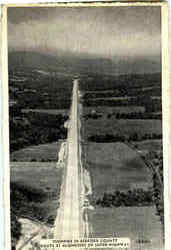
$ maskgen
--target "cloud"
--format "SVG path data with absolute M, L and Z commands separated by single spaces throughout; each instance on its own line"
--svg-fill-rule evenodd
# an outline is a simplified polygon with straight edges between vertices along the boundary
M 81 7 L 68 8 L 66 7 L 54 7 L 46 8 L 42 7 L 8 8 L 8 32 L 9 50 L 29 50 L 41 52 L 54 55 L 60 51 L 70 52 L 78 54 L 99 55 L 108 58 L 114 58 L 119 56 L 125 58 L 147 57 L 159 55 L 157 56 L 160 57 L 161 49 L 161 40 L 160 42 L 161 26 L 160 7 L 139 7 Z

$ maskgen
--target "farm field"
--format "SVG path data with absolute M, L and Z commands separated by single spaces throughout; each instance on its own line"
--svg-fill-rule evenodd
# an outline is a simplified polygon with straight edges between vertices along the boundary
M 29 162 L 11 162 L 10 179 L 12 188 L 11 205 L 13 210 L 17 212 L 17 214 L 20 209 L 20 217 L 25 216 L 34 220 L 34 219 L 50 223 L 55 219 L 56 215 L 57 208 L 59 207 L 59 197 L 63 171 L 61 168 L 56 168 L 56 163 L 47 163 L 35 162 L 37 163 Z
M 128 100 L 132 98 L 133 98 L 135 97 L 124 96 L 120 96 L 114 97 L 116 96 L 112 97 L 95 97 L 90 99 L 93 100 L 103 100 L 101 101 L 106 100 L 115 100 L 113 101 L 118 100 Z
M 42 161 L 46 162 L 51 161 L 57 162 L 59 149 L 62 141 L 58 142 L 45 144 L 42 144 L 34 146 L 30 146 L 26 148 L 13 152 L 10 156 L 12 161 L 26 162 L 35 161 L 41 162 Z
M 151 206 L 152 207 L 131 207 L 107 208 L 97 208 L 93 211 L 89 212 L 89 218 L 91 222 L 92 232 L 91 238 L 92 237 L 102 238 L 107 237 L 127 237 L 131 239 L 131 250 L 163 250 L 162 230 L 162 226 L 159 220 L 159 216 L 156 215 L 155 207 Z M 139 243 L 143 241 L 145 243 Z
M 11 182 L 22 183 L 26 186 L 31 186 L 32 188 L 39 189 L 43 189 L 41 190 L 45 191 L 48 189 L 54 191 L 56 190 L 61 182 L 62 173 L 62 169 L 56 167 L 56 163 L 54 162 L 51 163 L 47 162 L 12 162 L 10 163 L 11 173 Z
M 49 114 L 52 115 L 50 114 L 54 115 L 52 114 L 56 115 L 60 114 L 67 115 L 69 111 L 66 109 L 22 109 L 22 113 L 28 113 L 30 112 L 41 113 Z
M 126 113 L 139 112 L 144 112 L 145 110 L 146 109 L 142 106 L 116 106 L 112 107 L 104 106 L 97 106 L 95 107 L 84 107 L 84 113 L 85 115 L 91 113 L 92 111 L 96 111 L 98 114 L 98 112 L 106 115 L 108 114 L 115 113 L 124 113 L 128 114 Z
M 147 140 L 139 142 L 133 142 L 134 145 L 136 145 L 137 150 L 144 151 L 144 152 L 155 151 L 161 151 L 162 149 L 162 140 L 157 140 L 158 139 L 154 140 Z
M 133 150 L 123 143 L 89 143 L 84 146 L 84 152 L 85 162 L 84 164 L 89 172 L 91 177 L 93 193 L 94 197 L 100 197 L 106 192 L 110 192 L 115 190 L 126 191 L 129 189 L 138 188 L 148 189 L 152 185 L 151 178 L 151 174 L 138 154 Z
M 85 121 L 85 123 L 84 136 L 86 140 L 89 136 L 96 135 L 104 135 L 108 134 L 117 135 L 115 134 L 121 135 L 125 135 L 129 136 L 134 134 L 135 133 L 142 136 L 142 135 L 147 134 L 157 134 L 157 135 L 162 133 L 162 124 L 161 120 L 154 120 L 148 119 L 150 120 L 131 119 L 133 120 L 126 119 L 122 119 L 118 120 L 113 117 L 109 118 L 111 119 L 107 119 L 104 117 L 100 117 L 102 118 L 94 119 L 89 119 Z
M 148 87 L 144 87 L 140 86 L 137 88 L 137 85 L 136 88 L 137 89 L 143 90 L 141 91 L 155 90 L 159 89 L 160 91 L 161 87 L 160 86 L 152 84 L 152 86 L 150 86 L 150 83 Z M 96 93 L 94 94 L 99 93 L 101 94 L 102 93 L 107 93 L 111 94 L 109 93 L 114 94 L 115 92 L 115 90 L 86 90 L 85 94 L 86 93 L 90 93 L 91 94 Z M 135 89 L 134 87 L 133 90 Z

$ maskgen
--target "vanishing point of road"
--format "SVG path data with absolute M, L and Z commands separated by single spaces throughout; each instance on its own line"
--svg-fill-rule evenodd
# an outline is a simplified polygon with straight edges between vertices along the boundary
M 81 162 L 80 149 L 81 151 L 80 142 L 80 128 L 81 126 L 79 114 L 79 101 L 78 86 L 79 80 L 75 79 L 73 82 L 72 105 L 71 106 L 70 119 L 68 125 L 68 136 L 66 146 L 67 153 L 67 157 L 64 169 L 63 180 L 60 195 L 60 206 L 58 210 L 57 217 L 55 222 L 54 237 L 60 239 L 76 239 L 84 237 L 88 233 L 84 231 L 87 229 L 86 222 L 83 221 L 83 212 L 84 194 L 83 171 Z

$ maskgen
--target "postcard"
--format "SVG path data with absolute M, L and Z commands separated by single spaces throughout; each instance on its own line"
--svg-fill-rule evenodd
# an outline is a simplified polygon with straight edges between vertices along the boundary
M 168 41 L 167 2 L 116 3 L 93 2 L 95 3 L 66 3 L 15 5 L 3 5 L 2 16 L 3 39 L 2 48 L 3 106 L 4 187 L 5 227 L 5 249 L 20 250 L 88 249 L 135 250 L 169 250 L 169 242 L 170 208 L 168 190 L 168 162 L 169 152 L 168 143 L 170 132 L 170 96 L 168 62 Z

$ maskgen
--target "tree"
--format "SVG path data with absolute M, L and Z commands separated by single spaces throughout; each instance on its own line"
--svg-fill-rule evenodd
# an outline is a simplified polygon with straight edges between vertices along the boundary
M 12 249 L 15 249 L 15 247 L 21 235 L 21 223 L 18 221 L 18 217 L 15 215 L 13 211 L 11 211 L 11 231 L 12 245 Z

